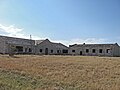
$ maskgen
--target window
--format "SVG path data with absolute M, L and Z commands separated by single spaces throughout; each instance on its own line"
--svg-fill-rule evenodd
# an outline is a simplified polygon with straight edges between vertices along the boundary
M 101 49 L 99 49 L 99 53 L 102 53 L 104 51 Z
M 94 49 L 92 49 L 92 53 L 95 53 L 97 51 Z
M 75 52 L 75 50 L 72 50 L 72 52 Z
M 60 53 L 60 50 L 57 50 L 57 53 Z
M 29 48 L 29 52 L 32 52 L 31 48 Z
M 86 53 L 89 53 L 89 49 L 86 49 Z
M 68 53 L 68 50 L 63 49 L 62 52 L 63 53 Z
M 51 53 L 53 53 L 53 50 L 51 50 Z
M 110 49 L 108 49 L 107 48 L 106 53 L 110 53 Z
M 42 52 L 42 49 L 40 49 L 40 52 Z
M 23 46 L 16 46 L 17 51 L 19 52 L 23 52 Z

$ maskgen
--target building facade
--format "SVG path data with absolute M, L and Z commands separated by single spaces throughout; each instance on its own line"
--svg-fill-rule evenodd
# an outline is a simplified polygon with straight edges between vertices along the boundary
M 19 54 L 23 53 L 23 54 L 27 53 L 25 54 L 31 53 L 35 53 L 35 48 L 34 44 L 35 46 L 35 41 L 33 40 L 26 39 L 16 38 L 4 36 L 0 36 L 0 53 L 3 54 L 8 54 L 11 50 L 12 46 L 13 47 L 15 48 L 15 52 Z
M 45 40 L 36 40 L 36 51 L 35 49 L 36 53 L 36 54 L 45 55 L 67 55 L 68 53 L 68 47 L 60 43 L 57 43 L 51 42 L 47 39 Z
M 87 44 L 83 43 L 85 44 L 79 44 L 69 45 L 69 54 L 73 55 L 77 55 L 92 56 L 120 56 L 120 48 L 118 44 L 117 43 L 113 44 Z
M 69 45 L 69 47 L 66 46 L 61 43 L 55 43 L 48 40 L 49 39 L 43 40 L 34 40 L 18 38 L 4 36 L 0 36 L 0 54 L 9 54 L 11 52 L 11 48 L 13 47 L 15 48 L 15 52 L 18 54 L 29 54 L 46 55 L 75 55 L 92 56 L 120 56 L 120 47 L 117 43 L 113 44 L 85 44 L 85 43 L 83 44 L 79 44 Z

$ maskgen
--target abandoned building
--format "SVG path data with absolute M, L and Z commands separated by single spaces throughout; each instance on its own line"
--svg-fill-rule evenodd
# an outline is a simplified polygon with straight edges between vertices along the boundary
M 36 45 L 36 51 L 35 49 L 36 53 L 36 54 L 45 55 L 64 55 L 68 54 L 68 47 L 60 43 L 55 43 L 51 42 L 47 39 L 45 40 L 37 40 L 35 41 Z
M 0 36 L 0 54 L 9 54 L 11 50 L 12 46 L 13 47 L 15 48 L 15 52 L 18 54 L 30 54 L 47 55 L 76 55 L 93 56 L 120 56 L 120 47 L 117 43 L 113 44 L 85 44 L 85 43 L 83 44 L 79 44 L 69 45 L 69 47 L 66 46 L 61 43 L 55 43 L 48 40 L 49 39 L 43 40 L 36 40 L 26 39 L 10 37 L 4 36 Z
M 85 44 L 79 44 L 69 45 L 69 54 L 73 55 L 77 55 L 92 56 L 120 56 L 120 48 L 118 44 L 117 43 L 113 44 L 87 44 L 83 43 Z
M 23 53 L 27 53 L 25 54 L 30 53 L 35 53 L 35 47 L 34 49 L 35 41 L 33 40 L 26 39 L 16 38 L 4 36 L 0 36 L 0 53 L 3 54 L 8 54 L 13 46 L 14 48 L 15 46 L 16 50 L 15 52 L 19 54 Z

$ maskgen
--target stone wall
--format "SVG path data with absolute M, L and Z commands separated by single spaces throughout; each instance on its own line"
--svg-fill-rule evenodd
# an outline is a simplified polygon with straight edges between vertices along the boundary
M 6 52 L 5 38 L 4 37 L 0 37 L 0 53 L 3 54 Z
M 29 54 L 29 53 L 45 55 L 46 54 L 53 55 L 57 54 L 58 55 L 66 54 L 71 55 L 76 55 L 93 56 L 120 56 L 120 47 L 117 43 L 115 44 L 78 44 L 70 45 L 69 49 L 67 46 L 66 46 L 60 43 L 58 43 L 50 42 L 48 39 L 44 40 L 33 40 L 17 38 L 2 36 L 0 36 L 0 53 L 2 54 L 6 54 L 10 52 L 11 45 L 15 47 L 16 47 L 17 51 L 16 52 L 20 53 L 24 53 Z M 68 51 L 67 52 L 67 53 L 64 52 Z M 101 52 L 99 51 L 102 50 Z
M 86 45 L 88 44 L 84 45 L 85 44 L 81 45 L 74 45 L 69 48 L 69 54 L 74 55 L 78 55 L 93 56 L 119 56 L 119 46 L 118 46 L 114 44 L 100 44 L 96 45 L 98 44 L 94 44 Z
M 16 47 L 17 46 L 21 47 L 19 46 L 23 47 L 23 52 L 24 54 L 26 50 L 26 53 L 30 51 L 29 50 L 30 48 L 32 52 L 30 53 L 35 53 L 35 41 L 33 40 L 25 39 L 17 38 L 2 36 L 0 36 L 0 48 L 2 48 L 0 51 L 2 53 L 9 53 L 10 47 L 10 45 L 12 45 Z M 21 51 L 21 53 L 22 53 L 22 52 Z
M 49 54 L 49 55 L 55 55 L 55 54 L 58 54 L 61 55 L 61 54 L 66 54 L 66 53 L 63 53 L 63 50 L 68 50 L 68 47 L 65 46 L 60 43 L 52 43 L 52 42 L 50 42 L 49 40 L 45 40 L 39 44 L 40 44 L 36 45 L 36 54 L 41 54 L 41 55 Z M 68 53 L 67 54 L 68 54 Z

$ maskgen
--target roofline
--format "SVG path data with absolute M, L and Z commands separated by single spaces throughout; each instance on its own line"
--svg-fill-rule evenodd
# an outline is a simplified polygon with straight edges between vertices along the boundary
M 60 44 L 66 47 L 66 48 L 70 48 L 62 43 L 58 43 L 49 41 L 54 44 Z
M 0 35 L 0 37 L 12 38 L 19 39 L 28 40 L 35 41 L 35 40 L 22 38 L 15 37 L 7 36 Z
M 72 44 L 75 45 L 109 45 L 113 44 L 113 45 L 118 43 L 108 43 L 96 44 L 88 44 L 82 43 L 84 44 Z
M 73 44 L 73 45 L 69 45 L 69 47 L 72 47 L 77 45 L 116 45 L 119 46 L 119 44 L 118 43 L 111 43 L 111 44 L 108 43 L 108 44 L 85 44 L 84 42 L 83 44 Z M 34 42 L 37 41 L 37 40 L 32 40 L 32 39 L 25 39 L 25 38 L 11 37 L 11 36 L 0 35 L 0 37 L 6 37 L 6 38 L 23 39 L 23 40 L 31 40 L 31 41 L 34 41 Z M 43 43 L 44 41 L 48 40 L 50 43 L 55 43 L 55 42 L 52 42 L 48 39 L 43 40 Z M 56 44 L 62 44 L 64 46 L 68 48 L 68 46 L 65 45 L 61 43 L 56 43 Z M 38 40 L 39 41 L 39 40 Z
M 84 44 L 77 44 L 69 45 L 69 47 L 71 47 L 79 45 L 83 46 L 84 45 L 118 45 L 119 47 L 118 43 L 114 43 L 108 44 L 110 43 L 106 44 L 88 44 L 82 43 Z

